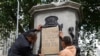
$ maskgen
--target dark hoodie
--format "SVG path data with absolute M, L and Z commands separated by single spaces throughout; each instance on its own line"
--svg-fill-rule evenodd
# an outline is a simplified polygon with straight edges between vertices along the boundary
M 11 47 L 8 52 L 8 56 L 40 56 L 35 54 L 32 53 L 32 49 L 33 49 L 31 45 L 26 38 L 26 37 L 29 32 L 34 32 L 38 30 L 31 30 L 29 31 L 24 33 L 18 36 L 18 37 L 15 42 Z

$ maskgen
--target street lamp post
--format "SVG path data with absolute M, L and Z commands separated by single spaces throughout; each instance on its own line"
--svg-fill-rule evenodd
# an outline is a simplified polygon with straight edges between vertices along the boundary
M 19 19 L 19 0 L 17 0 L 18 5 L 17 6 L 17 20 L 16 31 L 16 39 L 18 36 L 18 31 Z

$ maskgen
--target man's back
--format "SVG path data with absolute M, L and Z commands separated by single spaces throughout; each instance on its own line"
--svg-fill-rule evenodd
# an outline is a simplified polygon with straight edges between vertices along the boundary
M 76 47 L 74 46 L 69 46 L 67 47 L 59 53 L 59 56 L 75 56 L 76 54 Z
M 8 56 L 26 56 L 32 54 L 32 51 L 31 53 L 32 49 L 31 47 L 30 49 L 30 44 L 29 43 L 24 36 L 25 35 L 19 35 L 19 36 L 16 40 L 15 42 L 11 47 L 8 53 Z

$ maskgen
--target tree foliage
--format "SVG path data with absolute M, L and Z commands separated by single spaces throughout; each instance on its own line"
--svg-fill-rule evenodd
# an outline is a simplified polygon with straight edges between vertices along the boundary
M 94 29 L 98 30 L 100 28 L 99 24 L 100 26 L 100 18 L 99 20 L 100 16 L 100 2 L 99 4 L 100 0 L 72 0 L 79 3 L 83 6 L 81 7 L 83 14 L 82 12 L 83 16 L 82 21 L 80 25 L 81 26 L 83 26 L 87 31 L 91 30 L 92 31 Z M 16 18 L 17 14 L 16 16 L 17 6 L 17 0 L 0 0 L 0 31 L 3 35 L 7 35 L 10 31 L 15 30 L 16 26 Z M 19 32 L 22 32 L 20 33 L 24 32 L 24 29 L 22 28 L 28 27 L 26 28 L 30 28 L 30 15 L 28 13 L 29 10 L 32 6 L 38 4 L 36 3 L 40 3 L 41 5 L 41 1 L 43 3 L 49 3 L 55 0 L 45 0 L 47 1 L 43 0 L 45 1 L 41 0 L 19 0 L 20 2 L 20 16 L 23 16 L 24 19 L 22 20 L 20 20 L 19 28 Z
M 96 52 L 97 45 L 98 45 L 96 41 L 99 40 L 95 38 L 98 37 L 96 35 L 96 31 L 94 29 L 93 32 L 89 31 L 84 30 L 86 29 L 81 29 L 79 33 L 80 33 L 79 36 L 79 45 L 81 49 L 81 55 L 86 56 L 93 56 L 98 55 L 94 52 Z
M 16 29 L 17 13 L 16 15 L 17 7 L 17 0 L 0 0 L 0 35 L 3 39 L 3 37 L 8 37 L 8 36 L 11 31 L 15 31 Z M 23 16 L 24 19 L 22 20 L 18 20 L 20 21 L 19 24 L 19 32 L 22 32 L 20 33 L 24 32 L 24 29 L 23 28 L 27 26 L 28 27 L 29 27 L 28 24 L 29 26 L 30 17 L 28 13 L 29 9 L 34 5 L 37 5 L 35 4 L 42 2 L 39 0 L 19 0 L 20 2 L 20 16 Z
M 98 31 L 98 30 L 100 27 L 100 0 L 72 0 L 75 1 L 81 4 L 83 6 L 81 7 L 83 14 L 82 12 L 83 16 L 82 23 L 79 25 L 83 26 L 84 26 L 84 27 L 87 31 L 91 30 L 90 31 L 94 30 L 94 29 Z

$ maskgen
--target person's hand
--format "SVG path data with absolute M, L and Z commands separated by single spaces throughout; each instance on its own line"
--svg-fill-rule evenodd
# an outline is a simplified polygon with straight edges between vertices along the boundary
M 39 25 L 37 29 L 38 30 L 40 31 L 42 29 L 42 25 Z
M 63 37 L 63 32 L 61 31 L 60 30 L 59 35 L 62 39 Z
M 43 54 L 39 54 L 39 56 L 46 56 Z

